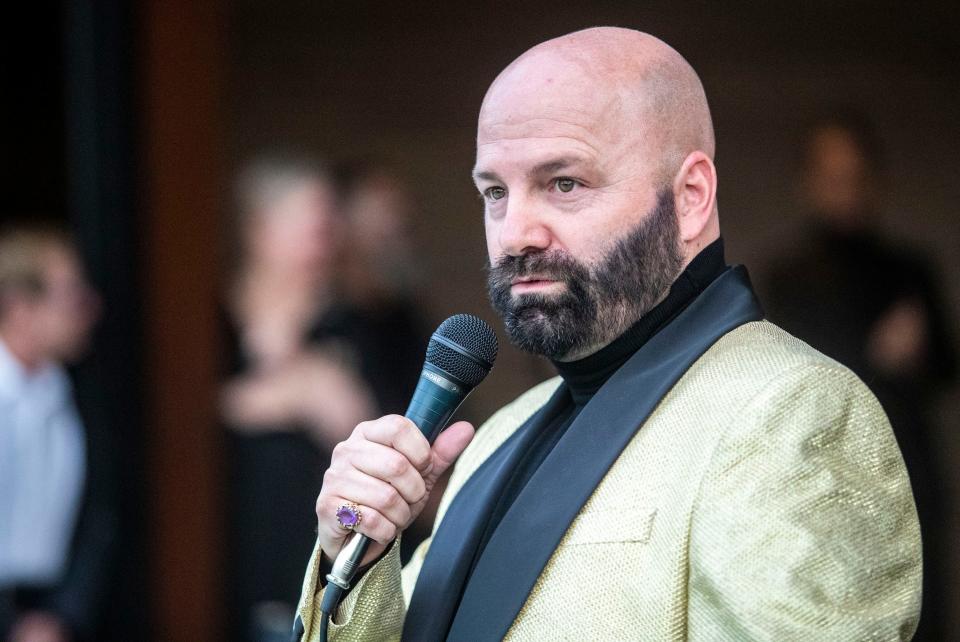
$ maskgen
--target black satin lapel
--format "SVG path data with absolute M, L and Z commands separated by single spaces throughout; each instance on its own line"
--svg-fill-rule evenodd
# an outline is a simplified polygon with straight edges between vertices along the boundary
M 429 551 L 419 575 L 404 624 L 403 639 L 427 642 L 444 638 L 458 606 L 464 583 L 494 504 L 502 492 L 503 486 L 536 432 L 528 428 L 539 424 L 542 418 L 551 416 L 570 400 L 565 386 L 560 386 L 543 407 L 536 412 L 475 471 L 457 494 L 447 511 L 431 543 Z
M 666 327 L 656 334 L 611 378 L 582 411 L 506 513 L 475 566 L 449 633 L 448 640 L 471 642 L 503 639 L 544 567 L 569 526 L 625 446 L 661 400 L 683 374 L 714 342 L 731 330 L 747 322 L 762 319 L 762 311 L 753 294 L 744 268 L 729 268 Z

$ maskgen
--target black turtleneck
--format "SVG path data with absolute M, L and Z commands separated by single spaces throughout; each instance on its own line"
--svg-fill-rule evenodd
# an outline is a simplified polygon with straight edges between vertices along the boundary
M 701 251 L 674 282 L 667 296 L 612 343 L 593 354 L 573 362 L 554 362 L 567 390 L 570 399 L 556 414 L 543 420 L 539 426 L 530 426 L 538 434 L 530 445 L 520 464 L 514 471 L 491 515 L 474 560 L 474 565 L 503 516 L 530 479 L 592 397 L 629 358 L 655 334 L 672 320 L 725 270 L 723 239 L 718 239 Z

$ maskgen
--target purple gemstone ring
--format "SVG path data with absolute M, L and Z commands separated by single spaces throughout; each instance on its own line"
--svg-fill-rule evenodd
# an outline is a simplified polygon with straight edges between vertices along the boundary
M 358 505 L 354 503 L 346 503 L 339 506 L 336 513 L 337 520 L 341 528 L 345 530 L 352 530 L 359 525 L 362 519 L 362 514 Z

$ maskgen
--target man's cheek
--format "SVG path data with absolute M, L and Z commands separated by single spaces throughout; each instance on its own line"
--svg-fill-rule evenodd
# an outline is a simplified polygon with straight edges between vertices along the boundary
M 499 235 L 499 225 L 490 215 L 487 209 L 484 218 L 484 228 L 488 259 L 491 265 L 496 265 L 498 260 L 503 254 L 500 248 L 497 240 Z

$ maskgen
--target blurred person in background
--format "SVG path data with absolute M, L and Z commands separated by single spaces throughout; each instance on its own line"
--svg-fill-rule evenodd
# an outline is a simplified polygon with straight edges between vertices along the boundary
M 806 236 L 792 255 L 772 267 L 765 300 L 770 319 L 856 372 L 874 391 L 889 416 L 909 472 L 920 519 L 924 549 L 923 611 L 916 640 L 941 640 L 946 587 L 942 572 L 948 524 L 942 474 L 931 424 L 936 395 L 956 377 L 956 355 L 936 273 L 927 259 L 884 238 L 878 230 L 883 193 L 882 155 L 877 135 L 863 116 L 857 113 L 840 113 L 817 121 L 808 129 L 802 147 L 802 193 L 810 224 Z
M 392 345 L 369 326 L 344 294 L 342 256 L 354 250 L 336 189 L 325 167 L 312 158 L 289 156 L 264 157 L 247 167 L 238 180 L 238 259 L 227 296 L 228 375 L 222 389 L 222 415 L 229 429 L 229 506 L 231 639 L 260 640 L 287 639 L 302 580 L 302 560 L 309 556 L 315 540 L 315 516 L 311 508 L 334 445 L 345 438 L 359 421 L 378 412 L 402 413 L 416 381 L 418 370 L 405 377 L 392 369 Z
M 422 320 L 422 308 L 415 298 L 422 278 L 412 221 L 415 204 L 411 195 L 396 175 L 376 166 L 342 168 L 339 172 L 340 197 L 346 226 L 345 252 L 342 257 L 342 288 L 347 301 L 362 319 L 364 343 L 379 356 L 381 367 L 373 382 L 380 391 L 381 399 L 387 406 L 404 411 L 413 391 L 413 387 L 390 385 L 390 380 L 399 377 L 408 382 L 415 382 L 422 366 L 428 338 Z
M 350 252 L 345 255 L 345 277 L 350 298 L 360 309 L 386 317 L 402 314 L 404 322 L 419 315 L 413 300 L 415 290 L 423 277 L 417 251 L 412 219 L 416 205 L 401 179 L 385 168 L 370 164 L 346 164 L 337 171 L 344 213 L 348 223 Z
M 90 458 L 95 449 L 75 406 L 71 383 L 63 366 L 83 355 L 99 312 L 99 299 L 87 283 L 79 257 L 67 236 L 57 229 L 21 227 L 0 233 L 0 638 L 17 642 L 57 642 L 92 638 L 115 526 L 115 516 L 97 480 L 101 470 Z

